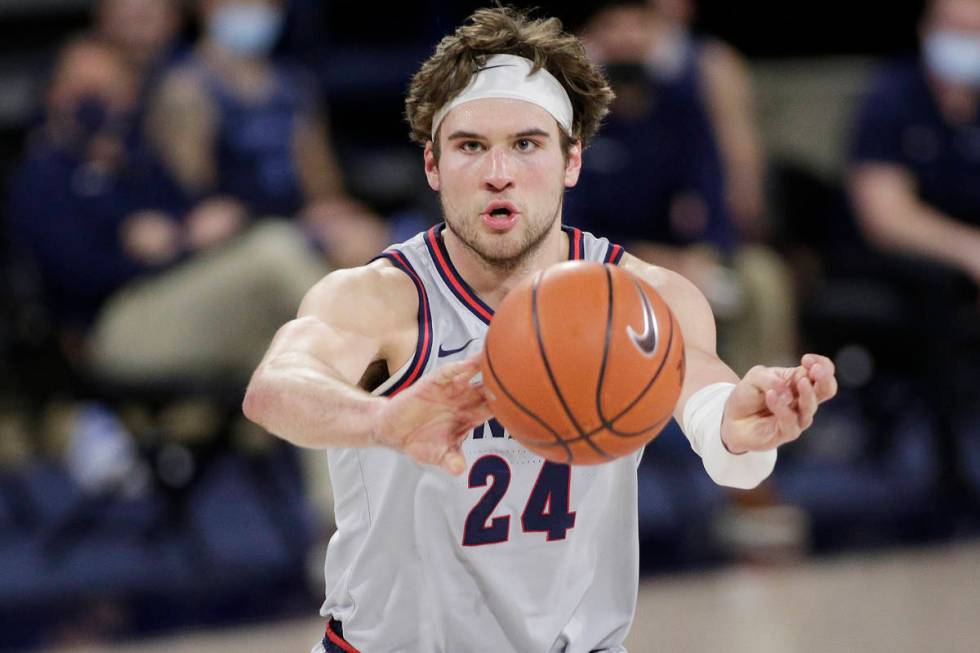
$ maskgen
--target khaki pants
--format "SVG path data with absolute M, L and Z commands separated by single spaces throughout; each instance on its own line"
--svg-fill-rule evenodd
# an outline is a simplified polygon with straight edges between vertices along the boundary
M 719 351 L 724 359 L 741 377 L 755 364 L 787 366 L 798 365 L 798 333 L 797 310 L 791 272 L 783 260 L 773 251 L 763 246 L 747 245 L 738 249 L 732 263 L 742 291 L 742 305 L 737 315 L 718 323 Z
M 174 380 L 195 381 L 223 380 L 244 385 L 280 326 L 294 317 L 304 293 L 328 272 L 322 257 L 311 248 L 299 232 L 289 223 L 273 220 L 261 222 L 227 246 L 199 256 L 153 278 L 137 281 L 116 294 L 99 314 L 91 337 L 91 367 L 101 376 L 121 383 Z

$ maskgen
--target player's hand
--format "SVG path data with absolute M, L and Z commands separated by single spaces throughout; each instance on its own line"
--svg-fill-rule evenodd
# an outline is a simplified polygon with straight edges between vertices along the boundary
M 832 398 L 837 391 L 834 365 L 827 357 L 807 353 L 802 357 L 800 366 L 789 368 L 767 367 L 758 366 L 751 369 L 736 386 L 726 404 L 722 428 L 722 439 L 729 451 L 736 453 L 774 449 L 780 445 L 795 440 L 811 425 L 819 404 Z
M 446 365 L 420 379 L 407 389 L 387 401 L 377 417 L 373 431 L 374 440 L 380 444 L 401 451 L 419 463 L 437 465 L 454 475 L 462 474 L 466 465 L 460 446 L 462 441 L 475 426 L 484 422 L 492 416 L 484 395 L 482 385 L 470 383 L 480 368 L 480 356 L 475 356 L 466 360 Z

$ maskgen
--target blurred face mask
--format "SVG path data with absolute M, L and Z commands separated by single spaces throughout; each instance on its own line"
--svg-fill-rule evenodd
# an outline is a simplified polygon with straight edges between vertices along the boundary
M 217 43 L 240 56 L 249 57 L 260 57 L 266 55 L 273 47 L 281 31 L 283 20 L 282 10 L 264 4 L 244 3 L 229 3 L 216 10 L 209 23 L 209 33 Z
M 934 31 L 923 40 L 923 52 L 927 66 L 937 76 L 947 82 L 980 88 L 980 36 L 947 30 Z

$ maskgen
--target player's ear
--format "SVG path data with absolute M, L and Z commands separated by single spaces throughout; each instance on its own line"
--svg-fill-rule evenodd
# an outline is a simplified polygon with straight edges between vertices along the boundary
M 564 184 L 566 188 L 574 187 L 578 181 L 582 163 L 581 141 L 576 141 L 569 147 L 564 176 Z
M 430 187 L 435 191 L 440 191 L 440 178 L 436 156 L 433 150 L 433 145 L 431 140 L 426 143 L 424 150 L 424 167 L 426 176 Z

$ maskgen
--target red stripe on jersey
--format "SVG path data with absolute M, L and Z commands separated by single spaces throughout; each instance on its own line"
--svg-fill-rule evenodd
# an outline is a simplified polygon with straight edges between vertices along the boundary
M 436 237 L 436 229 L 434 226 L 426 233 L 431 245 L 431 249 L 437 258 L 437 262 L 444 274 L 460 297 L 464 300 L 468 307 L 484 318 L 488 321 L 492 319 L 492 313 L 487 311 L 473 296 L 461 282 L 454 268 L 446 259 L 443 255 Z
M 346 653 L 360 653 L 357 649 L 333 632 L 328 622 L 325 633 L 326 636 L 333 644 L 337 646 Z
M 393 250 L 389 254 L 396 259 L 406 272 L 410 275 L 418 290 L 421 303 L 420 310 L 420 321 L 422 329 L 421 345 L 418 359 L 413 369 L 398 385 L 389 392 L 387 396 L 393 396 L 411 385 L 419 376 L 427 360 L 431 346 L 431 322 L 427 297 L 422 281 L 411 266 L 399 251 Z

